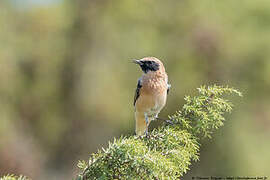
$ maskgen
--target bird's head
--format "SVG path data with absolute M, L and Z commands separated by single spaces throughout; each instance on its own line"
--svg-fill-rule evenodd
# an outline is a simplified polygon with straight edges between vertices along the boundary
M 141 68 L 144 73 L 160 71 L 165 71 L 162 62 L 158 59 L 154 57 L 147 57 L 137 60 L 133 60 L 134 63 L 140 65 Z

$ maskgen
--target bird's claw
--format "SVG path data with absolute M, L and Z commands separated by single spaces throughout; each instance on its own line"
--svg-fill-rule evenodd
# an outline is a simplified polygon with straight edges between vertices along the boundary
M 175 124 L 170 120 L 166 120 L 166 122 L 165 120 L 166 124 L 171 125 Z
M 174 124 L 173 121 L 170 120 L 157 117 L 156 119 L 158 119 L 164 121 L 166 121 L 164 122 L 168 125 L 173 125 Z

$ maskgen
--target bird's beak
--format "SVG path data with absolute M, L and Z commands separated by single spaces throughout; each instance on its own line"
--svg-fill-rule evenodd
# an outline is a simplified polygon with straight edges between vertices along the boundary
M 136 64 L 141 65 L 143 63 L 139 60 L 133 60 L 132 62 Z

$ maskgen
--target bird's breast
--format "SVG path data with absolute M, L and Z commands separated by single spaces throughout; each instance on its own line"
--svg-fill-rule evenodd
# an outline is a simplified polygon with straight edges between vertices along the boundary
M 148 78 L 150 77 L 145 77 L 143 78 L 142 79 L 142 86 L 140 90 L 140 96 L 137 101 L 136 105 L 136 109 L 138 108 L 142 110 L 143 111 L 160 111 L 164 106 L 166 102 L 167 94 L 167 83 L 165 78 L 159 77 L 154 77 Z
M 155 77 L 151 78 L 147 78 L 147 77 L 142 79 L 142 86 L 145 92 L 146 93 L 151 94 L 155 94 L 159 95 L 167 91 L 167 83 L 165 78 L 156 77 L 155 79 Z

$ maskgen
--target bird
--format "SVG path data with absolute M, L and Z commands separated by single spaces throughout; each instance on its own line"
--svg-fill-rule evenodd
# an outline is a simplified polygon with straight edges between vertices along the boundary
M 141 77 L 138 80 L 134 98 L 134 102 L 133 104 L 135 108 L 136 131 L 136 135 L 140 136 L 144 135 L 148 135 L 148 127 L 151 121 L 157 119 L 160 112 L 166 104 L 167 96 L 169 92 L 171 86 L 168 82 L 168 76 L 165 70 L 163 63 L 158 58 L 154 57 L 145 57 L 138 60 L 132 60 L 135 64 L 139 65 L 143 73 Z

